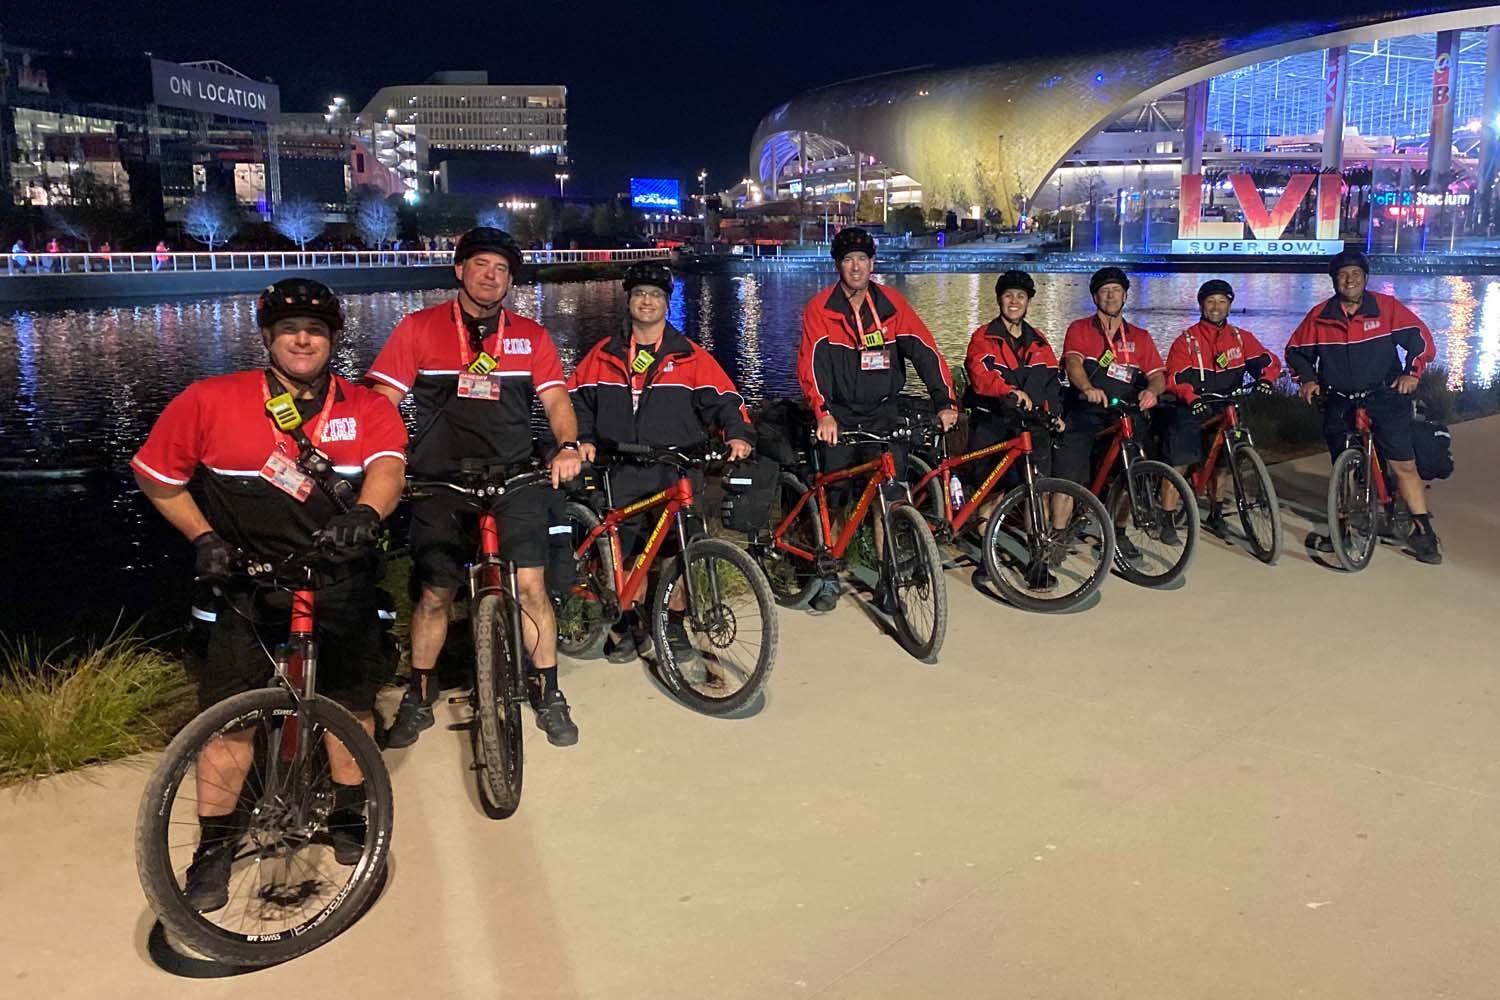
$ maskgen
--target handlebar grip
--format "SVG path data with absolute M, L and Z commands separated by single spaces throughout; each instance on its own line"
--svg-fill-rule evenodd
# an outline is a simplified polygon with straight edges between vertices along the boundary
M 655 449 L 650 446 L 642 444 L 629 442 L 619 442 L 614 444 L 613 449 L 620 454 L 644 456 L 648 456 L 654 453 Z

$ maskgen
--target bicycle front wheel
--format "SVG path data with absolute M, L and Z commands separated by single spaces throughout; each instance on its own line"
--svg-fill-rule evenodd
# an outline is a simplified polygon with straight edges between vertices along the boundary
M 296 700 L 283 688 L 273 687 L 234 695 L 200 714 L 172 740 L 144 789 L 136 825 L 135 852 L 140 883 L 150 905 L 168 931 L 194 951 L 229 966 L 263 966 L 283 962 L 319 947 L 347 928 L 375 899 L 390 848 L 393 802 L 390 781 L 376 744 L 350 712 L 324 697 Z M 186 880 L 196 857 L 208 868 L 228 861 L 227 882 L 219 899 L 205 903 L 201 883 L 190 899 Z M 363 778 L 357 794 L 334 788 L 328 764 L 330 744 L 350 756 Z M 200 811 L 214 816 L 225 802 L 234 808 L 217 822 L 200 822 Z
M 948 609 L 945 581 L 939 551 L 925 518 L 911 506 L 902 504 L 890 509 L 888 543 L 889 549 L 882 572 L 886 577 L 895 599 L 894 619 L 898 641 L 910 655 L 926 662 L 936 662 L 945 637 Z
M 1334 463 L 1329 485 L 1327 513 L 1330 539 L 1336 559 L 1347 572 L 1362 571 L 1369 563 L 1377 544 L 1379 505 L 1376 492 L 1363 451 L 1351 448 L 1342 452 Z
M 771 586 L 753 559 L 736 546 L 719 539 L 700 539 L 689 544 L 685 557 L 674 557 L 663 564 L 652 608 L 652 631 L 661 677 L 673 694 L 689 707 L 709 715 L 723 715 L 741 708 L 762 690 L 775 663 L 778 641 L 778 624 Z
M 1033 495 L 1024 484 L 1005 493 L 987 525 L 983 549 L 987 575 L 1008 603 L 1028 611 L 1063 613 L 1080 605 L 1100 589 L 1115 554 L 1115 532 L 1104 505 L 1087 489 L 1069 481 L 1044 477 L 1035 481 L 1035 497 L 1040 510 L 1032 512 Z M 1052 509 L 1063 496 L 1071 500 L 1071 512 L 1064 528 L 1054 527 Z M 1035 534 L 1033 524 L 1041 524 L 1041 536 Z
M 521 703 L 523 692 L 519 651 L 514 648 L 513 626 L 515 609 L 509 599 L 499 594 L 487 594 L 479 599 L 472 621 L 475 670 L 471 738 L 478 789 L 487 815 L 498 820 L 511 816 L 519 806 L 523 775 L 523 757 Z
M 1268 565 L 1274 565 L 1282 552 L 1283 534 L 1277 495 L 1267 468 L 1256 450 L 1247 443 L 1234 446 L 1230 456 L 1232 476 L 1236 492 L 1236 501 L 1241 522 L 1247 540 L 1257 558 Z
M 1115 479 L 1107 506 L 1116 529 L 1116 567 L 1123 577 L 1140 586 L 1163 587 L 1176 582 L 1184 573 L 1195 549 L 1199 530 L 1199 518 L 1195 496 L 1185 479 L 1170 466 L 1155 460 L 1133 462 L 1127 482 L 1124 475 Z M 1168 497 L 1175 506 L 1167 507 Z

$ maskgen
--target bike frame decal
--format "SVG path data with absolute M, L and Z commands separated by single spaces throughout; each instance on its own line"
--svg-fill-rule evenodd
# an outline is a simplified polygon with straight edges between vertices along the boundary
M 692 481 L 684 476 L 667 489 L 617 510 L 608 511 L 602 522 L 590 532 L 576 550 L 575 555 L 581 559 L 606 531 L 610 539 L 615 590 L 622 611 L 634 606 L 645 586 L 650 569 L 666 540 L 665 528 L 682 510 L 691 508 L 693 501 Z M 619 524 L 660 505 L 665 505 L 650 534 L 645 548 L 627 576 L 624 568 L 619 536 Z
M 945 457 L 913 487 L 913 492 L 919 494 L 940 475 L 944 478 L 943 501 L 944 519 L 955 532 L 959 531 L 989 495 L 999 480 L 1022 454 L 1028 454 L 1034 449 L 1029 431 L 1023 431 L 1019 436 L 957 457 Z M 1005 457 L 993 467 L 982 483 L 961 509 L 955 514 L 946 485 L 946 478 L 955 469 L 1001 452 L 1006 452 Z

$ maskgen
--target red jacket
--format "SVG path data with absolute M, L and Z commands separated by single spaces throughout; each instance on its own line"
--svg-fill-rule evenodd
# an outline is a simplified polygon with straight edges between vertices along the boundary
M 1402 374 L 1418 375 L 1435 356 L 1435 345 L 1428 327 L 1402 303 L 1392 296 L 1367 291 L 1353 316 L 1346 316 L 1336 296 L 1310 311 L 1292 334 L 1286 349 L 1286 360 L 1298 381 L 1316 379 L 1322 386 L 1336 391 L 1355 392 L 1389 384 Z
M 1165 368 L 1149 331 L 1123 320 L 1113 339 L 1106 335 L 1096 314 L 1073 321 L 1067 329 L 1064 342 L 1064 358 L 1075 356 L 1080 359 L 1089 383 L 1113 397 L 1133 402 L 1150 377 Z
M 998 318 L 972 332 L 965 359 L 965 368 L 969 383 L 966 404 L 983 406 L 986 399 L 993 401 L 1018 390 L 1025 391 L 1037 407 L 1060 413 L 1061 388 L 1058 360 L 1044 333 L 1022 320 L 1022 334 L 1019 340 L 1009 335 L 1002 319 Z
M 1229 393 L 1241 387 L 1247 374 L 1252 379 L 1274 381 L 1280 374 L 1281 364 L 1250 332 L 1228 323 L 1218 326 L 1205 320 L 1186 329 L 1172 344 L 1167 359 L 1167 388 L 1183 401 L 1190 403 L 1201 393 Z
M 851 427 L 875 417 L 895 415 L 895 400 L 906 383 L 906 362 L 911 361 L 937 409 L 955 406 L 949 369 L 927 328 L 900 293 L 872 281 L 857 317 L 838 283 L 816 294 L 804 309 L 797 375 L 816 418 L 831 414 L 841 426 Z

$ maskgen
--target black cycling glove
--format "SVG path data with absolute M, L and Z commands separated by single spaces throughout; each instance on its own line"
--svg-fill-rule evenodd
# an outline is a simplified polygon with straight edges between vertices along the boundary
M 1252 391 L 1257 394 L 1269 396 L 1274 394 L 1275 390 L 1273 385 L 1270 381 L 1263 379 L 1256 379 L 1252 386 Z
M 327 543 L 338 548 L 350 548 L 374 543 L 378 537 L 381 518 L 376 510 L 365 504 L 357 504 L 347 512 L 334 516 L 315 536 L 318 541 Z
M 1190 405 L 1191 414 L 1196 418 L 1201 419 L 1207 418 L 1211 413 L 1211 408 L 1205 401 L 1200 398 L 1195 398 Z
M 193 540 L 195 551 L 195 575 L 201 579 L 211 581 L 223 581 L 231 575 L 242 557 L 240 549 L 224 539 L 215 532 L 211 530 L 203 533 Z

